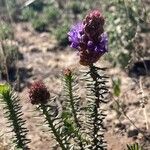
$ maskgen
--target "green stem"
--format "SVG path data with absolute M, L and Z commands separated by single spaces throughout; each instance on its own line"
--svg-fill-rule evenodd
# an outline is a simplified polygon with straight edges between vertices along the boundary
M 80 128 L 81 126 L 77 118 L 77 116 L 76 111 L 74 106 L 75 104 L 73 96 L 72 83 L 72 77 L 73 76 L 69 77 L 68 90 L 69 88 L 69 95 L 70 103 L 72 111 L 73 117 L 77 127 Z
M 68 85 L 69 95 L 70 103 L 72 111 L 72 114 L 76 125 L 78 129 L 79 130 L 81 126 L 78 120 L 76 111 L 75 106 L 75 104 L 73 96 L 72 81 L 73 81 L 72 76 L 71 74 L 68 78 L 69 80 Z M 81 148 L 81 150 L 84 150 L 82 141 L 82 137 L 81 136 L 78 132 L 78 131 L 75 133 L 79 141 L 80 141 L 79 144 Z
M 45 118 L 47 121 L 49 125 L 49 126 L 53 132 L 53 133 L 56 138 L 56 140 L 59 144 L 62 149 L 63 150 L 69 150 L 66 148 L 65 147 L 61 138 L 60 139 L 61 136 L 57 131 L 54 126 L 53 123 L 53 121 L 52 121 L 50 116 L 47 110 L 47 108 L 44 104 L 40 104 L 40 108 L 41 108 L 45 117 Z
M 101 102 L 102 104 L 100 97 L 101 93 L 100 95 L 100 82 L 98 77 L 99 77 L 97 70 L 97 67 L 96 67 L 92 65 L 90 67 L 90 72 L 89 72 L 92 79 L 94 83 L 93 82 L 94 86 L 92 90 L 94 94 L 95 98 L 93 110 L 92 116 L 91 116 L 93 119 L 93 145 L 92 149 L 93 148 L 96 150 L 100 149 L 102 150 L 104 149 L 103 146 L 101 146 L 99 145 L 104 143 L 103 139 L 103 134 L 101 139 L 99 139 L 98 133 L 101 128 L 103 129 L 103 124 L 102 124 L 103 119 L 98 118 L 100 117 L 99 110 Z M 99 123 L 100 121 L 100 119 L 102 123 L 101 124 Z
M 7 82 L 10 83 L 9 78 L 9 69 L 7 63 L 7 59 L 8 59 L 6 55 L 5 48 L 3 41 L 1 41 L 2 53 L 3 53 L 4 61 L 4 67 L 6 74 Z
M 94 120 L 93 124 L 94 124 L 93 134 L 94 140 L 93 138 L 94 145 L 97 145 L 98 141 L 97 137 L 94 135 L 97 135 L 99 129 L 98 128 L 97 123 L 98 119 L 98 115 L 99 101 L 99 92 L 98 88 L 99 86 L 97 81 L 95 69 L 94 70 L 93 66 L 90 67 L 90 71 L 91 73 L 90 74 L 93 80 L 94 81 L 95 81 L 94 85 L 94 89 L 95 93 L 94 92 L 95 96 L 95 103 L 93 111 L 95 112 L 93 112 L 94 116 Z
M 6 104 L 6 106 L 7 107 L 3 108 L 7 110 L 6 113 L 5 113 L 8 120 L 11 121 L 11 125 L 13 128 L 13 130 L 12 130 L 15 134 L 15 138 L 17 138 L 13 141 L 16 142 L 17 147 L 20 148 L 25 149 L 27 150 L 28 148 L 26 144 L 27 144 L 29 140 L 26 138 L 26 134 L 27 130 L 25 131 L 26 128 L 21 127 L 26 123 L 24 123 L 25 121 L 21 118 L 22 116 L 21 107 L 19 103 L 18 102 L 18 97 L 13 97 L 12 92 L 11 94 L 10 88 L 7 92 L 6 90 L 4 94 L 3 92 L 3 99 Z

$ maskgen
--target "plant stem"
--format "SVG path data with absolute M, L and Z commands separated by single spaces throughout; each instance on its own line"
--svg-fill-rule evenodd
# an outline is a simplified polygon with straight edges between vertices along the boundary
M 146 106 L 143 108 L 143 112 L 145 119 L 147 132 L 149 130 L 148 117 L 147 118 Z
M 15 133 L 15 137 L 14 141 L 16 144 L 17 148 L 23 148 L 21 149 L 25 150 L 29 149 L 27 145 L 28 142 L 29 144 L 29 140 L 26 137 L 26 133 L 29 131 L 24 127 L 23 127 L 25 123 L 25 120 L 22 119 L 22 115 L 24 115 L 22 113 L 20 104 L 18 102 L 19 100 L 17 96 L 14 96 L 12 91 L 10 90 L 12 89 L 9 89 L 3 93 L 2 96 L 3 96 L 2 98 L 6 105 L 4 108 L 5 110 L 6 108 L 5 116 L 6 114 L 6 117 L 10 123 L 13 129 L 12 131 Z
M 89 72 L 92 79 L 94 83 L 93 82 L 94 86 L 94 89 L 92 89 L 93 92 L 95 97 L 94 108 L 93 107 L 92 119 L 94 116 L 93 123 L 93 147 L 91 147 L 95 149 L 93 150 L 97 150 L 99 149 L 103 150 L 105 148 L 101 145 L 99 144 L 104 144 L 103 137 L 103 135 L 101 135 L 101 139 L 98 139 L 99 135 L 98 137 L 98 133 L 100 129 L 104 129 L 103 124 L 103 120 L 100 115 L 102 115 L 99 112 L 100 105 L 102 102 L 102 100 L 100 98 L 100 83 L 98 79 L 99 79 L 99 75 L 97 71 L 98 68 L 94 67 L 96 66 L 91 65 L 90 68 L 90 72 Z
M 72 81 L 73 81 L 72 76 L 71 74 L 69 77 L 68 75 L 68 80 L 69 78 L 68 83 L 69 97 L 71 107 L 72 111 L 72 116 L 73 114 L 74 121 L 78 129 L 78 130 L 82 127 L 81 126 L 78 120 L 76 111 L 75 106 L 75 104 L 73 96 Z M 82 135 L 78 134 L 78 131 L 74 134 L 76 134 L 79 141 L 79 144 L 81 148 L 81 150 L 84 150 L 81 136 Z
M 90 74 L 93 80 L 94 81 L 95 81 L 94 85 L 94 89 L 95 93 L 94 92 L 95 96 L 95 104 L 93 112 L 94 110 L 94 115 L 95 119 L 94 117 L 94 121 L 93 125 L 94 123 L 94 127 L 93 134 L 94 140 L 92 141 L 94 141 L 94 145 L 97 145 L 97 141 L 98 143 L 97 138 L 98 137 L 94 136 L 95 135 L 97 135 L 98 130 L 97 123 L 98 119 L 98 115 L 99 101 L 99 93 L 97 80 L 95 75 L 95 71 L 93 67 L 90 68 L 91 73 L 92 74 Z
M 146 103 L 148 102 L 146 102 L 144 93 L 142 85 L 142 80 L 140 77 L 139 82 L 139 84 L 142 96 L 142 101 L 141 102 L 143 106 L 142 108 L 143 110 L 143 114 L 145 119 L 146 127 L 147 131 L 149 128 L 148 119 L 146 111 Z
M 9 78 L 9 69 L 7 63 L 7 58 L 5 50 L 5 47 L 3 41 L 1 41 L 2 52 L 4 57 L 4 65 L 6 74 L 6 78 L 8 79 L 6 79 L 8 83 L 10 83 Z
M 69 93 L 69 98 L 72 111 L 72 114 L 77 127 L 80 128 L 81 126 L 78 120 L 75 108 L 74 104 L 75 106 L 75 104 L 73 96 L 72 83 L 72 75 L 69 79 L 68 87 Z
M 65 147 L 61 138 L 60 139 L 61 136 L 57 131 L 54 126 L 53 123 L 53 121 L 52 121 L 48 111 L 47 112 L 47 108 L 46 105 L 42 104 L 40 104 L 40 107 L 42 110 L 46 120 L 48 122 L 49 126 L 53 132 L 54 136 L 55 136 L 56 140 L 59 144 L 62 149 L 63 150 L 69 150 L 66 148 Z

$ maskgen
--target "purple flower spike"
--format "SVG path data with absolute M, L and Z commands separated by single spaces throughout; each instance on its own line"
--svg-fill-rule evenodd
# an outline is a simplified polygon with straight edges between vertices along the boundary
M 104 29 L 103 27 L 105 22 L 104 17 L 103 17 L 101 12 L 97 10 L 93 10 L 95 11 L 90 12 L 85 18 L 82 23 L 79 23 L 72 27 L 69 33 L 68 32 L 69 38 L 70 43 L 71 41 L 71 47 L 77 49 L 79 52 L 80 60 L 80 64 L 83 65 L 91 65 L 99 60 L 100 57 L 108 51 L 108 37 L 106 33 L 105 34 Z
M 98 43 L 95 43 L 91 41 L 88 41 L 87 45 L 87 49 L 92 52 L 99 53 L 97 54 L 102 54 L 108 51 L 108 38 L 106 33 L 103 33 L 101 36 L 101 37 Z
M 81 23 L 79 23 L 73 26 L 72 27 L 69 33 L 68 32 L 69 38 L 70 43 L 71 41 L 71 47 L 74 48 L 78 49 L 80 43 L 81 37 L 81 33 L 83 30 L 83 24 Z

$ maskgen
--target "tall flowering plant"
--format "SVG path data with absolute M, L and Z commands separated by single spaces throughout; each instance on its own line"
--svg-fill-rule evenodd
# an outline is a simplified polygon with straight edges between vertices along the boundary
M 72 27 L 68 34 L 69 36 L 69 40 L 71 43 L 71 47 L 77 49 L 80 59 L 80 64 L 89 67 L 89 71 L 85 72 L 85 76 L 87 83 L 87 88 L 88 92 L 87 99 L 87 106 L 86 108 L 88 116 L 87 120 L 87 124 L 90 128 L 88 131 L 89 139 L 90 143 L 88 143 L 88 148 L 96 150 L 101 149 L 106 149 L 106 143 L 104 139 L 104 130 L 105 128 L 103 122 L 105 116 L 104 112 L 102 108 L 103 103 L 107 103 L 105 96 L 108 92 L 108 89 L 105 84 L 107 82 L 106 80 L 107 76 L 101 74 L 105 69 L 94 66 L 94 62 L 95 63 L 99 60 L 101 56 L 108 52 L 108 39 L 107 35 L 104 31 L 104 26 L 105 20 L 101 12 L 97 10 L 94 10 L 89 13 L 83 20 L 83 21 L 73 26 Z

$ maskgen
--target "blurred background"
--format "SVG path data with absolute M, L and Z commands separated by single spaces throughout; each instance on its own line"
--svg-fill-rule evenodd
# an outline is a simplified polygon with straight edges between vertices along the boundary
M 27 87 L 35 80 L 43 80 L 49 88 L 51 92 L 59 95 L 62 89 L 61 84 L 61 75 L 62 71 L 65 67 L 69 67 L 75 71 L 77 75 L 80 75 L 79 68 L 84 69 L 86 68 L 79 65 L 78 60 L 77 52 L 69 47 L 69 43 L 67 34 L 73 24 L 82 21 L 86 14 L 92 10 L 95 9 L 101 10 L 105 18 L 105 30 L 108 34 L 109 38 L 109 51 L 104 57 L 100 59 L 97 65 L 103 67 L 107 67 L 108 69 L 107 73 L 110 78 L 110 87 L 111 93 L 109 106 L 107 106 L 108 114 L 106 121 L 107 130 L 106 134 L 106 138 L 108 142 L 108 150 L 121 150 L 125 149 L 127 143 L 140 142 L 146 150 L 150 149 L 150 144 L 146 137 L 150 137 L 150 106 L 149 102 L 150 92 L 150 40 L 150 0 L 66 0 L 0 0 L 0 82 L 9 82 L 20 95 L 23 99 L 22 103 L 25 114 L 25 118 L 28 119 L 28 126 L 30 129 L 30 138 L 35 137 L 31 145 L 32 149 L 40 149 L 44 144 L 44 150 L 51 149 L 49 143 L 50 141 L 54 145 L 48 134 L 43 132 L 34 126 L 34 122 L 38 122 L 31 115 L 29 111 L 31 109 L 27 102 L 28 101 L 27 92 Z M 10 149 L 8 139 L 4 136 L 6 139 L 0 138 L 0 150 Z M 1 128 L 0 134 L 4 134 L 6 130 L 4 117 L 0 122 Z M 84 92 L 85 91 L 80 90 L 81 98 Z M 119 106 L 115 102 L 115 100 L 119 100 Z M 138 129 L 142 130 L 144 135 L 140 133 Z M 0 117 L 2 117 L 1 112 Z

